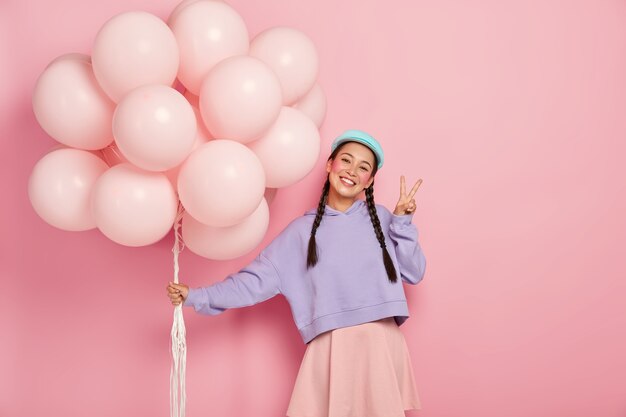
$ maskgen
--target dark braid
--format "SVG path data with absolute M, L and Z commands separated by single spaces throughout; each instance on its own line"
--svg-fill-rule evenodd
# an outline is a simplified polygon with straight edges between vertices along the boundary
M 315 266 L 318 261 L 317 246 L 315 237 L 317 229 L 321 222 L 324 213 L 330 186 L 329 176 L 327 176 L 319 202 L 316 217 L 313 224 L 309 241 L 308 248 L 307 265 L 307 269 L 311 267 Z
M 385 239 L 377 213 L 373 193 L 374 182 L 369 187 L 365 189 L 366 201 L 371 221 L 373 225 L 376 236 L 382 249 L 383 259 L 388 278 L 390 282 L 395 283 L 397 280 L 397 274 L 390 256 L 386 247 Z

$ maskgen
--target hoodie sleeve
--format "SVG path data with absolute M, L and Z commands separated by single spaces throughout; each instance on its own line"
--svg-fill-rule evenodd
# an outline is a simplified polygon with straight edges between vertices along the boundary
M 396 215 L 391 213 L 391 220 L 389 228 L 389 236 L 394 243 L 399 270 L 403 281 L 414 285 L 419 283 L 424 276 L 426 264 L 426 260 L 418 241 L 418 231 L 416 227 L 412 222 L 413 214 L 405 215 Z
M 196 312 L 209 315 L 217 315 L 230 308 L 236 308 L 250 306 L 268 300 L 281 292 L 279 275 L 273 263 L 261 252 L 251 263 L 239 271 L 226 277 L 223 281 L 204 287 L 190 289 L 187 297 L 183 305 L 193 307 Z

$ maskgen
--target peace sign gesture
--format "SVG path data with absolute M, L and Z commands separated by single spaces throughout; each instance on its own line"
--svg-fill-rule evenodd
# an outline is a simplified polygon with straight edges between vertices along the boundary
M 401 178 L 400 197 L 396 206 L 394 210 L 394 215 L 401 215 L 410 214 L 414 212 L 416 208 L 416 204 L 414 196 L 422 182 L 422 179 L 419 179 L 412 188 L 408 195 L 406 192 L 405 178 L 402 174 Z

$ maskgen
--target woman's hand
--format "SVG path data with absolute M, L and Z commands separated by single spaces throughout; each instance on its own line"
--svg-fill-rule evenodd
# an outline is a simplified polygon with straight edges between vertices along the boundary
M 422 179 L 419 179 L 412 188 L 408 195 L 406 192 L 405 177 L 401 175 L 401 180 L 400 197 L 396 206 L 393 213 L 396 215 L 401 215 L 410 214 L 414 212 L 416 208 L 416 204 L 414 196 L 422 182 Z
M 170 281 L 167 287 L 166 287 L 168 295 L 172 304 L 176 306 L 184 302 L 188 296 L 189 288 L 186 284 L 176 284 Z

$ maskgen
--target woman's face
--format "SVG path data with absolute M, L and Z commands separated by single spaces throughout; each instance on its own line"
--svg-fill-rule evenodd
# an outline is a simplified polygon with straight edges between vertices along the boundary
M 373 153 L 367 146 L 354 142 L 348 142 L 341 147 L 334 159 L 327 162 L 327 170 L 331 187 L 342 197 L 351 198 L 355 198 L 361 191 L 370 186 L 374 179 L 372 174 L 375 163 L 375 158 Z

